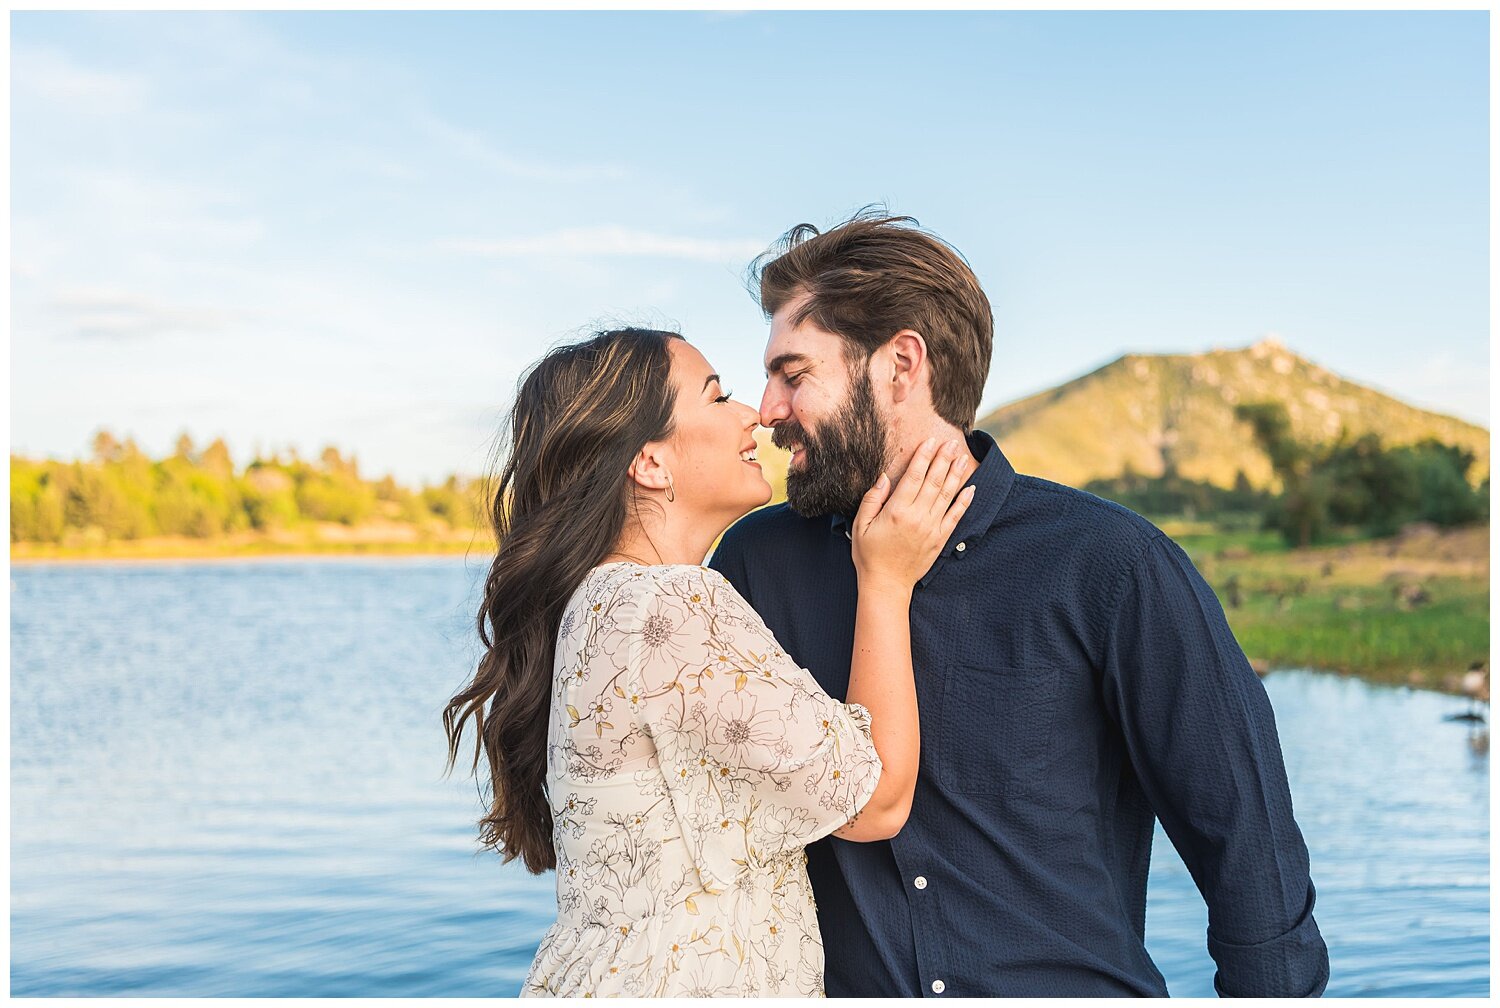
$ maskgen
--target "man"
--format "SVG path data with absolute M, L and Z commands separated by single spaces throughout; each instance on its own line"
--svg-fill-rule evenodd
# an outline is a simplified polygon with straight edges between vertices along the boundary
M 801 224 L 755 266 L 762 307 L 771 324 L 761 416 L 778 446 L 792 449 L 785 504 L 750 514 L 729 530 L 711 561 L 761 613 L 779 641 L 835 697 L 846 695 L 857 590 L 847 530 L 861 497 L 883 470 L 898 480 L 915 448 L 927 437 L 967 437 L 976 497 L 941 556 L 917 587 L 910 612 L 921 729 L 921 773 L 908 824 L 888 843 L 819 842 L 807 850 L 824 943 L 829 996 L 1165 995 L 1165 983 L 1144 948 L 1144 914 L 1153 819 L 1159 817 L 1209 906 L 1208 950 L 1217 964 L 1216 988 L 1222 995 L 1321 995 L 1328 978 L 1327 951 L 1314 919 L 1307 850 L 1295 821 L 1271 708 L 1208 587 L 1181 549 L 1142 517 L 1087 493 L 1015 472 L 991 437 L 972 428 L 990 361 L 993 324 L 988 300 L 961 256 L 908 221 L 865 212 L 826 233 Z

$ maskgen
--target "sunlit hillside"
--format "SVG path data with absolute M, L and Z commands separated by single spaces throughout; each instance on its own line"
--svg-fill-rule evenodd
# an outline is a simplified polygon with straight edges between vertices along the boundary
M 1468 476 L 1476 484 L 1488 474 L 1489 432 L 1478 425 L 1420 409 L 1345 379 L 1269 339 L 1246 348 L 1177 355 L 1129 354 L 1077 379 L 1003 406 L 980 419 L 977 425 L 993 434 L 1018 470 L 1072 485 L 1133 473 L 1149 477 L 1162 475 L 1171 464 L 1181 477 L 1231 488 L 1241 470 L 1254 488 L 1273 487 L 1273 476 L 1264 452 L 1255 444 L 1249 427 L 1234 418 L 1237 404 L 1273 400 L 1285 404 L 1295 434 L 1308 441 L 1331 442 L 1341 435 L 1379 434 L 1387 446 L 1410 444 L 1428 437 L 1469 450 L 1477 456 Z

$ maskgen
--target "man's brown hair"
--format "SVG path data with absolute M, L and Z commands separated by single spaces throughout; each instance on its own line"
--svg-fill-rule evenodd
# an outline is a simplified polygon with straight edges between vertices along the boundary
M 883 208 L 867 207 L 825 233 L 808 223 L 797 225 L 750 265 L 750 278 L 767 319 L 804 293 L 810 297 L 790 321 L 795 325 L 810 319 L 821 329 L 842 336 L 850 362 L 865 360 L 899 331 L 911 328 L 925 338 L 931 370 L 931 399 L 938 415 L 967 433 L 975 420 L 991 360 L 993 327 L 991 306 L 971 268 L 955 249 L 920 228 L 914 218 L 887 216 Z

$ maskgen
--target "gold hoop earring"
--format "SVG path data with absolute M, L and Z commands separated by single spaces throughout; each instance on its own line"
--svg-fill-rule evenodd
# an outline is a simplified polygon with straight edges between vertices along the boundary
M 675 492 L 672 478 L 670 474 L 668 476 L 668 486 L 666 492 L 666 497 L 669 502 L 675 501 Z

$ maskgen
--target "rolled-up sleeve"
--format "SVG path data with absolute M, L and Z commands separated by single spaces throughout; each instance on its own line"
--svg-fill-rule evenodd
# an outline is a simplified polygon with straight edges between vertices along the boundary
M 1314 894 L 1307 849 L 1295 819 L 1273 713 L 1265 691 L 1229 629 L 1217 598 L 1180 547 L 1163 535 L 1151 541 L 1123 576 L 1107 638 L 1103 666 L 1105 704 L 1121 729 L 1132 766 L 1169 838 L 1185 862 L 1209 909 L 1208 950 L 1217 965 L 1215 988 L 1223 996 L 1318 996 L 1329 981 L 1328 952 L 1313 916 Z

